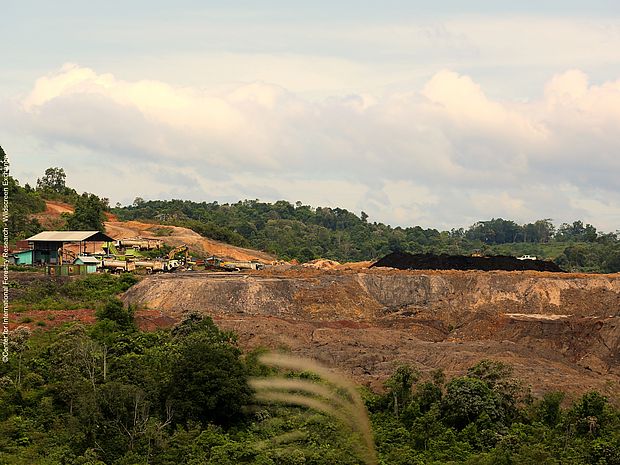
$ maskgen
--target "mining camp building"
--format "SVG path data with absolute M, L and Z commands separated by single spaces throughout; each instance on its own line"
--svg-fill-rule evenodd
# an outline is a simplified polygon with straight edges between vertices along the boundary
M 87 254 L 89 250 L 95 251 L 95 243 L 108 242 L 112 242 L 115 240 L 100 231 L 45 231 L 28 238 L 27 240 L 31 247 L 31 256 L 26 260 L 35 265 L 61 264 L 64 246 L 70 243 L 79 245 L 79 255 Z
M 95 273 L 100 263 L 98 259 L 93 256 L 78 256 L 73 263 L 75 265 L 83 265 L 86 269 L 86 273 Z

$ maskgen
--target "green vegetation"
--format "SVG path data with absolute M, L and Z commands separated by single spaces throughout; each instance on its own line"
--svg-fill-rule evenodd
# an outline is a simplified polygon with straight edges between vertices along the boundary
M 22 327 L 11 332 L 9 363 L 0 364 L 0 463 L 10 465 L 134 465 L 233 465 L 242 464 L 285 465 L 526 464 L 620 464 L 620 411 L 598 393 L 590 391 L 570 405 L 564 403 L 564 393 L 551 392 L 536 401 L 513 375 L 510 365 L 486 360 L 470 368 L 465 375 L 447 380 L 440 370 L 424 376 L 407 364 L 396 367 L 381 394 L 358 388 L 313 361 L 258 351 L 242 354 L 234 333 L 220 330 L 211 319 L 193 313 L 169 331 L 141 332 L 134 323 L 134 308 L 125 306 L 116 296 L 137 281 L 131 274 L 116 276 L 103 274 L 69 279 L 34 279 L 29 287 L 15 289 L 20 303 L 28 308 L 56 308 L 70 306 L 96 309 L 96 323 L 88 327 L 76 323 L 45 331 L 45 321 L 36 321 L 34 332 Z M 21 322 L 34 322 L 27 316 Z
M 150 228 L 150 230 L 155 236 L 160 237 L 171 236 L 173 229 L 169 227 L 152 227 L 154 228 Z
M 108 210 L 108 203 L 107 199 L 101 199 L 93 194 L 84 193 L 77 198 L 74 205 L 75 209 L 73 214 L 69 214 L 65 217 L 67 218 L 66 229 L 71 230 L 90 230 L 105 231 L 104 221 L 106 220 L 105 211 Z
M 510 367 L 504 364 L 486 360 L 469 369 L 466 376 L 455 378 L 446 383 L 437 373 L 425 382 L 411 382 L 412 377 L 403 385 L 402 374 L 397 371 L 388 382 L 388 392 L 382 396 L 374 396 L 370 404 L 373 416 L 377 445 L 387 464 L 407 464 L 603 464 L 620 463 L 620 412 L 609 404 L 606 398 L 595 392 L 587 393 L 566 410 L 560 406 L 565 395 L 556 392 L 547 394 L 541 400 L 533 400 L 512 376 Z M 398 414 L 390 409 L 393 399 L 405 393 L 409 397 Z
M 287 260 L 296 259 L 303 262 L 318 258 L 326 258 L 342 261 L 375 260 L 393 251 L 424 252 L 455 254 L 520 255 L 527 254 L 554 261 L 568 271 L 599 272 L 620 272 L 620 241 L 618 233 L 599 233 L 594 226 L 578 221 L 563 224 L 556 228 L 550 219 L 542 219 L 529 224 L 520 225 L 513 221 L 499 218 L 478 222 L 466 229 L 462 228 L 443 231 L 416 226 L 404 228 L 368 222 L 368 215 L 362 211 L 360 216 L 341 208 L 310 207 L 299 202 L 292 204 L 284 200 L 271 203 L 249 200 L 226 204 L 177 200 L 163 201 L 146 201 L 137 197 L 132 206 L 118 206 L 112 210 L 122 220 L 142 220 L 187 227 L 206 237 L 232 244 L 265 251 Z M 41 230 L 41 225 L 30 216 L 45 209 L 44 199 L 59 200 L 75 205 L 75 214 L 65 214 L 65 229 L 104 230 L 105 212 L 109 210 L 108 199 L 85 193 L 81 195 L 65 185 L 66 174 L 62 168 L 49 168 L 37 182 L 36 190 L 27 185 L 21 188 L 16 180 L 10 179 L 11 209 L 10 226 L 13 240 L 25 238 Z M 165 227 L 154 227 L 153 232 L 159 236 L 169 235 L 172 229 Z M 142 254 L 147 257 L 160 255 L 158 251 Z
M 132 321 L 132 311 L 111 299 L 99 307 L 96 324 L 88 328 L 75 323 L 50 332 L 21 330 L 13 332 L 10 363 L 0 365 L 0 463 L 12 465 L 152 464 L 156 465 L 241 464 L 287 465 L 380 464 L 384 465 L 425 464 L 620 464 L 620 412 L 598 393 L 589 392 L 565 408 L 563 393 L 551 393 L 535 401 L 513 376 L 509 365 L 486 360 L 469 369 L 466 375 L 448 380 L 438 371 L 424 377 L 410 366 L 399 366 L 387 381 L 385 393 L 362 392 L 370 417 L 377 457 L 359 448 L 361 443 L 374 447 L 362 424 L 359 435 L 351 431 L 365 416 L 364 405 L 350 398 L 348 384 L 342 384 L 333 373 L 319 371 L 313 364 L 289 358 L 265 359 L 286 370 L 278 373 L 260 363 L 258 353 L 242 354 L 232 333 L 219 330 L 210 319 L 192 315 L 172 330 L 147 333 L 138 331 Z M 326 404 L 307 400 L 314 395 L 350 414 L 344 417 Z M 261 403 L 253 394 L 247 380 L 258 378 L 253 385 L 270 404 Z M 284 406 L 276 400 L 306 407 Z
M 9 175 L 7 179 L 8 187 L 4 186 L 5 176 L 4 170 L 2 172 L 2 179 L 0 183 L 1 192 L 0 196 L 4 198 L 4 190 L 7 189 L 9 197 L 9 213 L 8 224 L 4 227 L 8 227 L 11 232 L 10 240 L 13 241 L 23 239 L 39 232 L 42 230 L 40 223 L 35 219 L 30 218 L 29 215 L 33 213 L 38 213 L 45 210 L 45 203 L 38 192 L 33 189 L 27 184 L 23 187 L 20 186 L 18 181 Z M 7 157 L 1 146 L 0 149 L 0 165 L 3 165 Z M 3 240 L 3 232 L 0 231 Z
M 66 186 L 66 174 L 63 168 L 51 167 L 46 170 L 44 176 L 37 179 L 37 185 L 36 190 L 44 198 L 48 200 L 54 200 L 72 204 L 74 204 L 79 196 L 76 190 Z
M 9 216 L 8 227 L 11 232 L 10 240 L 13 244 L 17 240 L 25 239 L 43 230 L 41 223 L 31 215 L 46 211 L 45 200 L 55 200 L 74 205 L 75 209 L 74 214 L 64 214 L 65 222 L 57 226 L 72 230 L 95 230 L 104 231 L 105 211 L 109 210 L 108 199 L 100 198 L 93 194 L 86 193 L 79 195 L 74 189 L 67 187 L 65 182 L 66 176 L 64 168 L 52 167 L 46 170 L 44 176 L 38 179 L 36 190 L 27 184 L 23 188 L 14 177 L 8 176 L 8 188 L 0 182 L 0 195 L 3 196 L 5 187 L 9 192 Z M 0 146 L 0 164 L 3 164 L 7 156 Z M 2 175 L 4 180 L 4 171 Z
M 251 379 L 250 384 L 255 391 L 255 398 L 260 401 L 306 407 L 335 419 L 346 435 L 351 438 L 355 455 L 368 465 L 377 465 L 377 457 L 370 422 L 362 399 L 354 384 L 340 374 L 312 360 L 281 354 L 261 354 L 259 361 L 269 366 L 289 371 L 293 370 L 298 372 L 298 377 L 268 376 Z M 280 439 L 289 438 L 292 433 L 285 434 Z
M 114 275 L 102 273 L 68 278 L 53 278 L 36 280 L 25 286 L 16 285 L 11 305 L 13 311 L 20 311 L 25 309 L 38 310 L 54 310 L 96 308 L 105 303 L 137 282 L 138 278 L 131 274 Z
M 567 271 L 606 272 L 620 272 L 620 241 L 617 234 L 601 234 L 591 225 L 579 221 L 555 227 L 548 218 L 524 225 L 500 218 L 479 222 L 468 228 L 441 232 L 435 229 L 424 229 L 420 227 L 396 228 L 380 223 L 368 223 L 368 216 L 363 211 L 360 216 L 340 208 L 313 208 L 298 202 L 294 205 L 285 201 L 270 203 L 248 200 L 233 204 L 201 203 L 180 200 L 162 201 L 146 201 L 137 198 L 133 205 L 114 209 L 114 213 L 122 220 L 140 219 L 187 227 L 204 236 L 236 245 L 250 247 L 272 253 L 281 258 L 305 261 L 320 257 L 343 261 L 366 260 L 376 259 L 392 251 L 425 252 L 456 254 L 484 253 L 490 255 L 504 254 L 518 256 L 527 254 L 555 261 Z
M 44 273 L 45 269 L 41 267 L 36 266 L 22 265 L 9 265 L 9 271 L 18 272 L 33 272 Z

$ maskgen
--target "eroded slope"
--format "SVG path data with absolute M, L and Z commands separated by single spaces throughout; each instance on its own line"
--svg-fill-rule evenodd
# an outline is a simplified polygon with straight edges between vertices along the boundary
M 490 357 L 511 363 L 519 374 L 531 383 L 535 391 L 561 388 L 575 393 L 594 388 L 607 392 L 618 389 L 620 325 L 620 275 L 582 275 L 527 272 L 416 272 L 368 270 L 361 272 L 293 271 L 288 272 L 240 274 L 188 273 L 148 277 L 124 295 L 125 300 L 176 318 L 194 310 L 214 316 L 222 327 L 236 330 L 244 347 L 285 347 L 346 369 L 361 381 L 378 384 L 392 371 L 396 362 L 412 362 L 424 371 L 440 367 L 453 374 L 460 373 L 479 359 Z

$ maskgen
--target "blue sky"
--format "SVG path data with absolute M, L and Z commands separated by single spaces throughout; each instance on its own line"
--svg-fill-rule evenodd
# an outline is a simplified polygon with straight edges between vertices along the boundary
M 524 222 L 546 217 L 562 222 L 580 217 L 608 231 L 620 229 L 619 144 L 617 136 L 620 124 L 620 5 L 613 1 L 331 2 L 231 2 L 165 1 L 53 2 L 8 0 L 0 33 L 0 141 L 12 160 L 13 173 L 20 179 L 33 183 L 47 166 L 64 166 L 71 184 L 127 204 L 135 197 L 231 201 L 246 198 L 299 200 L 311 205 L 332 205 L 370 213 L 371 220 L 447 228 L 467 225 L 476 220 L 500 216 Z

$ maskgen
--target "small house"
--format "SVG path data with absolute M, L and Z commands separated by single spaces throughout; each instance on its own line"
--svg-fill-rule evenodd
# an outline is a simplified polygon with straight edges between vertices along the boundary
M 28 250 L 23 250 L 11 253 L 9 261 L 16 265 L 33 265 L 33 250 L 27 249 Z
M 95 273 L 100 265 L 100 263 L 98 259 L 92 256 L 81 255 L 77 256 L 73 263 L 75 265 L 82 265 L 86 267 L 87 273 Z

